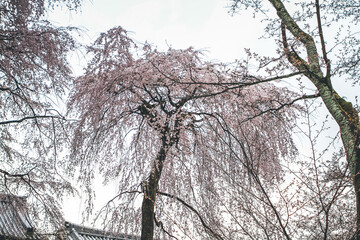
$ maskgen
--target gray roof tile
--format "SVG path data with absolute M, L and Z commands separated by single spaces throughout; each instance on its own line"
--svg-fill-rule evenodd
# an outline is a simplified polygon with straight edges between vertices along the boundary
M 27 214 L 26 207 L 26 203 L 24 198 L 9 195 L 0 193 L 0 236 L 12 239 L 40 239 L 40 237 L 34 232 L 34 228 L 31 223 Z
M 66 226 L 67 235 L 69 240 L 140 240 L 140 237 L 132 235 L 119 234 L 115 234 L 108 232 L 92 228 L 82 226 L 66 222 L 65 226 Z

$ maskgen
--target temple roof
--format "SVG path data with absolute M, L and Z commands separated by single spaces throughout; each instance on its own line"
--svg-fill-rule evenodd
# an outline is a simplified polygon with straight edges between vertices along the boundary
M 37 239 L 41 239 L 35 232 L 33 226 L 30 221 L 27 211 L 25 199 L 20 197 L 4 194 L 0 194 L 0 237 L 4 239 Z
M 37 234 L 27 212 L 26 202 L 25 198 L 0 193 L 0 240 L 4 239 L 9 240 L 39 240 L 46 239 Z M 58 239 L 75 240 L 140 240 L 140 237 L 132 235 L 121 234 L 117 234 L 83 226 L 66 222 L 65 223 L 65 232 L 59 231 L 63 234 L 58 235 Z
M 115 234 L 108 232 L 96 229 L 74 224 L 68 222 L 67 221 L 65 225 L 67 233 L 67 238 L 70 240 L 139 240 L 140 238 L 136 236 L 132 235 L 120 234 Z

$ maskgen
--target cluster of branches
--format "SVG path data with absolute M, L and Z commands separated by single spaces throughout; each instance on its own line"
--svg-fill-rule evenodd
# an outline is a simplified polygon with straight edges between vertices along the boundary
M 64 3 L 71 9 L 79 8 L 80 0 L 51 1 L 5 0 L 0 2 L 0 123 L 0 190 L 3 194 L 26 196 L 34 219 L 46 219 L 47 226 L 60 226 L 62 215 L 59 209 L 61 200 L 66 192 L 73 192 L 70 183 L 62 178 L 57 170 L 59 166 L 57 148 L 61 142 L 64 119 L 59 110 L 61 100 L 71 82 L 71 72 L 67 59 L 68 52 L 75 50 L 76 45 L 71 35 L 72 28 L 59 28 L 54 26 L 44 18 L 46 11 L 60 4 Z

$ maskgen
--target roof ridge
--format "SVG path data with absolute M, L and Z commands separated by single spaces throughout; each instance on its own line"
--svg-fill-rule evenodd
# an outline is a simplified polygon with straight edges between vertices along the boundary
M 76 232 L 78 234 L 83 235 L 100 237 L 114 239 L 139 239 L 139 237 L 134 235 L 122 233 L 117 233 L 109 231 L 99 229 L 92 227 L 87 227 L 82 225 L 71 223 L 66 221 L 65 224 L 66 229 L 70 231 Z

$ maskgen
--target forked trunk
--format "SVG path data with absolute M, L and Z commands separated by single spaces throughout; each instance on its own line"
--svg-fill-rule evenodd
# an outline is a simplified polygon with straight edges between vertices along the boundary
M 353 179 L 354 188 L 356 196 L 357 219 L 356 222 L 356 233 L 353 239 L 360 240 L 360 156 L 359 150 L 360 139 L 359 112 L 348 102 L 343 98 L 339 96 L 333 88 L 331 82 L 331 70 L 330 61 L 327 60 L 326 70 L 327 70 L 326 76 L 322 73 L 319 55 L 315 42 L 312 36 L 302 30 L 286 9 L 282 0 L 269 0 L 277 12 L 277 14 L 282 21 L 281 28 L 282 41 L 285 53 L 290 63 L 306 76 L 316 87 L 325 105 L 339 126 L 341 136 L 347 159 Z M 289 46 L 286 35 L 286 29 L 290 31 L 292 35 L 300 41 L 306 47 L 307 60 L 303 59 L 294 49 Z M 327 59 L 325 48 L 325 41 L 321 41 L 321 45 L 323 50 L 323 59 Z M 322 33 L 320 19 L 318 21 L 320 36 Z M 318 17 L 320 17 L 320 11 L 318 7 L 317 12 Z

